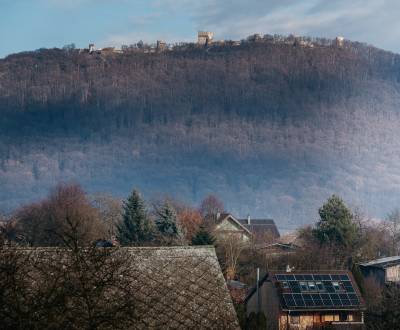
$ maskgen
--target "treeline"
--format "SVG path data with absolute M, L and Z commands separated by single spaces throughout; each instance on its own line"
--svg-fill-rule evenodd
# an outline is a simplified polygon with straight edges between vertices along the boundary
M 397 83 L 400 71 L 400 61 L 398 56 L 372 47 L 361 47 L 357 44 L 348 43 L 344 48 L 334 46 L 304 47 L 284 42 L 247 42 L 237 47 L 229 46 L 216 46 L 210 50 L 195 48 L 182 51 L 153 54 L 117 54 L 107 55 L 71 52 L 55 49 L 14 55 L 0 61 L 0 109 L 3 113 L 0 124 L 3 132 L 34 133 L 60 132 L 64 134 L 103 129 L 109 132 L 129 130 L 141 124 L 160 125 L 183 120 L 189 126 L 191 116 L 211 116 L 213 121 L 236 116 L 246 120 L 273 119 L 284 120 L 289 114 L 292 118 L 318 115 L 318 111 L 310 113 L 310 107 L 330 106 L 347 100 L 350 96 L 357 96 L 368 81 L 384 80 Z
M 214 244 L 214 239 L 211 233 L 218 213 L 223 211 L 224 207 L 221 201 L 212 194 L 203 200 L 198 208 L 193 207 L 169 198 L 153 201 L 149 208 L 138 191 L 134 190 L 126 200 L 122 202 L 108 195 L 96 195 L 89 198 L 80 186 L 75 184 L 60 184 L 52 190 L 48 197 L 40 201 L 23 206 L 4 219 L 1 225 L 1 234 L 2 244 L 33 247 L 62 247 L 75 248 L 83 246 L 156 246 L 161 245 Z

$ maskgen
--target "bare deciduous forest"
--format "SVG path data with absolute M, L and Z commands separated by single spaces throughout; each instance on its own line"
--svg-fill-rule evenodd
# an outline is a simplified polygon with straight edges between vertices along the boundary
M 317 220 L 316 208 L 332 193 L 338 193 L 355 206 L 360 206 L 372 217 L 384 217 L 387 211 L 398 205 L 398 188 L 400 184 L 399 152 L 400 146 L 399 126 L 400 56 L 358 43 L 347 42 L 343 48 L 321 41 L 313 47 L 306 47 L 293 43 L 266 40 L 259 42 L 242 42 L 240 46 L 222 45 L 204 49 L 188 45 L 179 49 L 151 54 L 136 52 L 90 54 L 76 50 L 48 49 L 11 55 L 0 61 L 0 209 L 8 210 L 45 195 L 49 187 L 60 181 L 77 181 L 93 194 L 106 191 L 122 197 L 135 185 L 147 194 L 167 192 L 182 200 L 196 203 L 210 192 L 217 193 L 234 214 L 274 217 L 281 228 L 293 228 Z

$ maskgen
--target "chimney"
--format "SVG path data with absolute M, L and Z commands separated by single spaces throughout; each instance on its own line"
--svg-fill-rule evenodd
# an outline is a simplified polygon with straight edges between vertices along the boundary
M 247 224 L 250 225 L 251 221 L 250 215 L 248 215 L 247 218 Z
M 216 219 L 218 220 L 220 218 L 221 214 L 220 212 L 217 212 Z

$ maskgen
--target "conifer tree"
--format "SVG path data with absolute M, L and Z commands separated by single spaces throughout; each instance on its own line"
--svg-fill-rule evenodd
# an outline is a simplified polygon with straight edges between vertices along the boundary
M 322 243 L 332 243 L 346 247 L 350 247 L 355 243 L 357 236 L 357 229 L 354 221 L 354 217 L 350 209 L 345 204 L 341 198 L 333 194 L 319 210 L 320 220 L 317 224 L 313 232 L 314 236 Z
M 123 218 L 121 223 L 117 227 L 118 232 L 117 237 L 121 245 L 141 245 L 152 240 L 153 236 L 153 227 L 150 221 L 143 201 L 138 191 L 135 189 L 124 203 L 123 208 Z
M 215 241 L 214 237 L 209 233 L 204 226 L 201 226 L 195 235 L 192 239 L 192 245 L 213 245 Z
M 183 239 L 183 234 L 179 225 L 177 221 L 177 215 L 175 210 L 171 204 L 167 200 L 157 211 L 157 215 L 156 224 L 158 229 L 160 233 L 164 238 L 168 240 L 179 239 Z

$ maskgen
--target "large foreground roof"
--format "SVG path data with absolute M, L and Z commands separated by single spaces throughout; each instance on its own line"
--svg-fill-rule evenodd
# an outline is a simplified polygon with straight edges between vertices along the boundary
M 133 329 L 240 329 L 233 304 L 222 273 L 213 247 L 136 247 L 110 248 L 123 255 L 129 271 L 129 284 L 134 292 L 135 306 L 139 318 Z M 41 259 L 51 257 L 47 260 L 57 259 L 61 250 L 61 256 L 68 256 L 67 250 L 51 248 L 34 248 L 25 250 L 34 252 L 30 254 Z

